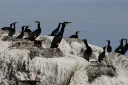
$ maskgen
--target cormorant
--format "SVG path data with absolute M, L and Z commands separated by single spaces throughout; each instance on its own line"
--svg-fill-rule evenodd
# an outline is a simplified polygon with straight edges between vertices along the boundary
M 30 34 L 31 32 L 31 30 L 27 28 L 31 27 L 28 25 L 26 26 L 25 27 L 24 34 L 27 38 Z
M 98 56 L 98 60 L 100 64 L 101 63 L 101 59 L 102 61 L 105 56 L 105 49 L 108 47 L 106 46 L 104 47 L 103 48 L 103 52 Z
M 107 49 L 108 54 L 109 53 L 112 52 L 112 47 L 110 45 L 110 40 L 104 40 L 108 42 Z
M 126 43 L 122 48 L 120 54 L 125 54 L 127 51 L 128 50 L 128 46 L 127 39 L 123 39 Z
M 89 61 L 89 57 L 91 57 L 92 53 L 92 49 L 88 44 L 86 39 L 83 40 L 83 41 L 86 46 L 86 49 L 84 53 L 84 58 Z
M 62 23 L 59 23 L 57 28 L 56 29 L 52 31 L 51 36 L 54 36 L 58 33 L 60 26 Z
M 115 52 L 120 53 L 121 50 L 123 46 L 123 37 L 120 41 L 120 45 L 115 49 Z
M 11 22 L 10 27 L 6 27 L 0 28 L 5 31 L 8 30 L 8 31 L 12 30 L 12 24 Z
M 65 27 L 67 24 L 72 23 L 70 22 L 63 22 L 62 25 L 60 32 L 56 35 L 55 36 L 52 41 L 50 49 L 51 48 L 58 48 L 58 46 L 61 41 L 62 40 Z
M 9 31 L 8 36 L 12 37 L 15 33 L 15 24 L 19 22 L 14 22 L 13 24 L 14 28 L 13 28 Z
M 26 38 L 32 41 L 36 40 L 34 39 L 36 38 L 40 35 L 41 31 L 40 22 L 38 21 L 34 21 L 37 25 L 38 30 L 37 28 L 35 31 L 31 32 L 28 38 Z
M 16 37 L 18 38 L 16 39 L 19 39 L 23 38 L 24 34 L 24 28 L 27 28 L 24 26 L 22 26 L 22 30 L 20 35 Z
M 76 34 L 74 35 L 72 35 L 68 38 L 78 38 L 78 33 L 81 31 L 76 31 Z

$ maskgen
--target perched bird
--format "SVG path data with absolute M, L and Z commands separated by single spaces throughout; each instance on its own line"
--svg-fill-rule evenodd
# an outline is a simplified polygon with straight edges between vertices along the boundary
M 24 30 L 26 27 L 27 26 L 22 26 L 22 30 L 20 35 L 17 36 L 17 39 L 22 39 L 24 35 Z
M 124 55 L 127 51 L 128 50 L 128 46 L 127 39 L 122 39 L 124 40 L 126 44 L 122 47 L 119 55 L 122 54 Z
M 120 41 L 120 45 L 115 49 L 115 52 L 120 53 L 121 50 L 123 46 L 123 37 Z
M 70 22 L 63 22 L 62 25 L 60 32 L 57 34 L 55 36 L 52 41 L 50 49 L 51 48 L 58 48 L 58 46 L 61 41 L 62 40 L 65 27 L 67 24 L 72 23 Z
M 108 47 L 106 46 L 104 47 L 103 48 L 103 52 L 98 56 L 98 60 L 100 64 L 101 63 L 101 59 L 102 61 L 105 56 L 105 49 Z
M 0 28 L 5 31 L 9 31 L 12 30 L 12 24 L 11 22 L 10 27 L 6 27 Z
M 14 36 L 16 29 L 15 31 L 16 26 L 15 28 L 16 23 L 17 23 L 19 22 L 14 22 L 13 24 L 14 28 L 13 28 L 9 31 L 8 36 L 13 37 L 13 34 Z
M 89 61 L 89 57 L 91 57 L 92 53 L 92 49 L 88 44 L 86 39 L 83 39 L 84 44 L 86 45 L 86 49 L 84 53 L 84 58 L 88 61 Z
M 24 33 L 24 37 L 25 35 L 28 39 L 29 34 L 30 36 L 31 30 L 29 29 L 30 25 L 26 25 L 25 28 Z
M 108 42 L 107 49 L 108 54 L 109 53 L 112 52 L 112 47 L 110 45 L 110 40 L 104 40 Z
M 76 34 L 74 35 L 72 35 L 68 38 L 78 38 L 78 33 L 81 31 L 76 31 Z
M 59 23 L 57 28 L 52 31 L 51 36 L 55 36 L 58 32 L 62 23 Z
M 26 38 L 30 40 L 33 41 L 40 35 L 41 31 L 40 22 L 38 21 L 34 21 L 37 25 L 37 29 L 35 31 L 31 32 L 28 38 Z

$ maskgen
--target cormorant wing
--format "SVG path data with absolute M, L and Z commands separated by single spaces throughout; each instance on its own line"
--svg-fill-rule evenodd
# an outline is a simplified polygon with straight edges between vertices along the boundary
M 53 30 L 51 34 L 51 36 L 55 36 L 59 30 L 57 28 Z
M 10 30 L 10 27 L 2 27 L 4 28 L 0 28 L 3 30 Z
M 24 32 L 31 32 L 31 30 L 29 29 L 25 29 Z
M 68 38 L 76 38 L 76 36 L 74 35 L 72 35 Z
M 40 35 L 41 31 L 39 31 L 39 29 L 34 30 L 36 31 L 31 32 L 31 35 L 30 33 L 29 38 L 36 36 L 36 37 Z
M 58 45 L 61 41 L 62 37 L 61 35 L 56 35 L 53 39 L 51 45 L 52 47 L 53 45 L 53 47 Z

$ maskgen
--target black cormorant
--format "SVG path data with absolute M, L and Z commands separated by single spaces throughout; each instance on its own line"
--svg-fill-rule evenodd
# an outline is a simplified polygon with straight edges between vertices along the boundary
M 107 49 L 108 54 L 109 53 L 112 52 L 112 47 L 110 45 L 110 40 L 104 40 L 108 42 Z
M 57 28 L 56 29 L 52 31 L 51 36 L 55 36 L 57 34 L 62 23 L 59 23 Z
M 105 56 L 105 50 L 107 47 L 106 45 L 104 48 L 103 46 L 103 51 L 100 55 L 99 53 L 98 59 L 99 63 L 101 63 L 101 59 L 102 61 Z
M 37 25 L 38 30 L 37 28 L 35 31 L 31 32 L 28 38 L 26 38 L 32 41 L 36 40 L 34 39 L 36 38 L 40 35 L 41 31 L 40 22 L 38 21 L 34 21 Z
M 58 46 L 61 41 L 62 40 L 65 27 L 67 24 L 72 23 L 70 22 L 63 22 L 62 25 L 60 32 L 56 35 L 55 36 L 52 41 L 50 49 L 51 48 L 58 48 Z
M 12 37 L 15 33 L 15 27 L 16 23 L 17 23 L 19 22 L 14 22 L 13 24 L 14 28 L 13 28 L 9 31 L 8 36 Z
M 115 49 L 115 52 L 120 53 L 123 46 L 123 37 L 120 41 L 120 45 Z
M 11 22 L 10 27 L 6 27 L 0 28 L 5 31 L 9 31 L 12 30 L 12 24 Z
M 31 25 L 27 25 L 26 27 L 25 25 L 24 36 L 28 37 L 30 35 L 31 31 L 32 30 L 28 29 L 30 26 Z
M 92 49 L 88 44 L 86 39 L 83 39 L 84 44 L 86 45 L 86 49 L 84 53 L 84 58 L 89 61 L 89 57 L 91 57 L 92 53 Z
M 128 46 L 127 39 L 123 39 L 126 43 L 122 48 L 120 54 L 124 54 L 123 55 L 127 52 L 128 48 Z
M 22 26 L 22 30 L 20 35 L 17 36 L 17 39 L 19 39 L 23 38 L 24 34 L 24 28 L 27 28 L 24 26 Z
M 81 31 L 76 31 L 76 34 L 74 35 L 72 35 L 68 38 L 78 38 L 78 33 Z

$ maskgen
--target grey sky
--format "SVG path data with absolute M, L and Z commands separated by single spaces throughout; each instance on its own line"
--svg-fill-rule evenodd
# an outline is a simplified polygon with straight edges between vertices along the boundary
M 52 30 L 56 28 L 59 22 L 68 21 L 73 22 L 66 27 L 64 37 L 67 37 L 73 34 L 76 30 L 83 31 L 78 35 L 81 39 L 85 38 L 87 39 L 89 43 L 103 47 L 103 46 L 107 44 L 104 40 L 106 39 L 110 39 L 112 43 L 112 47 L 115 49 L 119 43 L 119 39 L 123 38 L 123 37 L 128 39 L 128 0 L 0 0 L 0 12 L 1 16 L 0 21 L 0 27 L 7 26 L 12 22 L 16 21 L 20 22 L 16 25 L 18 31 L 20 31 L 21 26 L 24 25 L 31 25 L 32 30 L 36 29 L 36 24 L 32 21 L 39 20 L 41 23 L 42 31 L 42 35 L 46 35 L 50 34 Z

